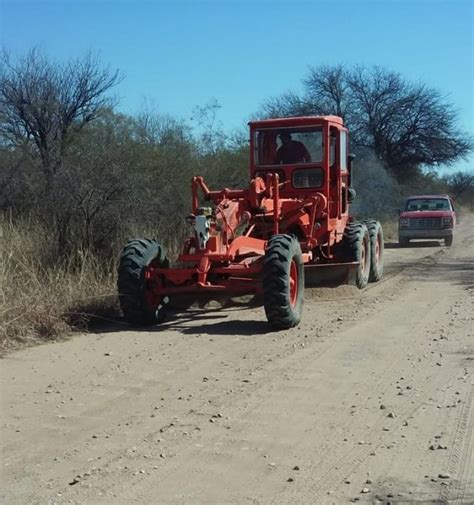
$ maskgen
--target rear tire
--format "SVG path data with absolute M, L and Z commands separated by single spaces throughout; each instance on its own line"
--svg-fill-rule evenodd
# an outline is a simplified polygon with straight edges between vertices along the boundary
M 164 320 L 165 312 L 162 302 L 154 297 L 149 284 L 146 278 L 146 272 L 151 265 L 163 268 L 168 267 L 168 261 L 162 247 L 156 240 L 148 239 L 134 239 L 127 243 L 122 252 L 119 261 L 117 284 L 120 304 L 125 320 L 131 324 L 148 325 L 159 323 Z
M 378 220 L 371 220 L 365 222 L 369 232 L 370 240 L 371 257 L 370 266 L 369 282 L 377 282 L 382 278 L 384 267 L 384 239 L 382 226 Z
M 344 252 L 345 260 L 349 262 L 359 262 L 355 277 L 354 283 L 359 289 L 363 289 L 369 281 L 371 262 L 371 251 L 369 231 L 365 223 L 353 222 L 348 224 L 344 232 L 343 241 Z
M 303 308 L 304 282 L 304 269 L 301 248 L 297 238 L 291 235 L 275 235 L 268 242 L 263 265 L 263 293 L 265 313 L 270 325 L 276 329 L 287 329 L 295 326 L 300 322 Z
M 446 237 L 444 239 L 445 246 L 449 247 L 452 246 L 453 240 L 453 235 Z

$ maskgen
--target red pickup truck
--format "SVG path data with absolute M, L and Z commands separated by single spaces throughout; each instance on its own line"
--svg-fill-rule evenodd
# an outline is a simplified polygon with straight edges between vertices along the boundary
M 456 224 L 456 214 L 452 200 L 448 195 L 418 195 L 407 198 L 405 205 L 404 210 L 400 211 L 399 222 L 399 246 L 407 246 L 411 239 L 444 239 L 445 246 L 451 246 L 453 241 L 454 232 Z

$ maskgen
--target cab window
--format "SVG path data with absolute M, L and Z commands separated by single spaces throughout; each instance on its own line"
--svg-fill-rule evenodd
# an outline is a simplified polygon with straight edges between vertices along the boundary
M 322 168 L 316 168 L 312 169 L 301 169 L 293 171 L 292 182 L 294 187 L 299 189 L 302 188 L 318 188 L 322 186 L 324 181 L 324 174 Z
M 431 211 L 436 210 L 445 210 L 449 211 L 452 210 L 450 204 L 449 200 L 445 198 L 438 198 L 422 199 L 416 198 L 418 199 L 411 199 L 407 201 L 405 211 L 422 211 L 427 210 Z
M 323 139 L 322 128 L 316 128 L 295 128 L 273 129 L 264 129 L 256 131 L 254 140 L 256 164 L 260 166 L 311 163 L 321 163 L 323 156 Z

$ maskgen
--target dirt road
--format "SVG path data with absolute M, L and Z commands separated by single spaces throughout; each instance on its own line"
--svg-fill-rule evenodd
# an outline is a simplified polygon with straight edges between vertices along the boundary
M 77 336 L 66 342 L 42 346 L 11 354 L 1 361 L 1 407 L 2 481 L 0 501 L 6 504 L 276 504 L 401 503 L 474 503 L 473 419 L 474 373 L 473 314 L 473 264 L 474 220 L 463 220 L 452 248 L 432 244 L 405 249 L 386 249 L 386 277 L 363 292 L 347 287 L 307 290 L 303 323 L 295 330 L 269 333 L 262 309 L 234 308 L 204 312 L 194 311 L 152 331 L 131 331 L 125 326 L 112 328 L 108 333 Z

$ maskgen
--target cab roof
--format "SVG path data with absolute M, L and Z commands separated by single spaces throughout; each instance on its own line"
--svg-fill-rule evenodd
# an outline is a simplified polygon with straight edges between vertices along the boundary
M 248 123 L 252 128 L 259 127 L 280 127 L 303 126 L 307 126 L 318 125 L 327 122 L 329 122 L 343 126 L 343 121 L 341 117 L 333 115 L 328 115 L 326 116 L 306 116 L 283 118 L 278 118 L 261 120 L 251 121 Z
M 424 199 L 443 198 L 450 199 L 450 196 L 446 194 L 432 194 L 428 195 L 415 195 L 407 197 L 407 200 L 412 199 Z

